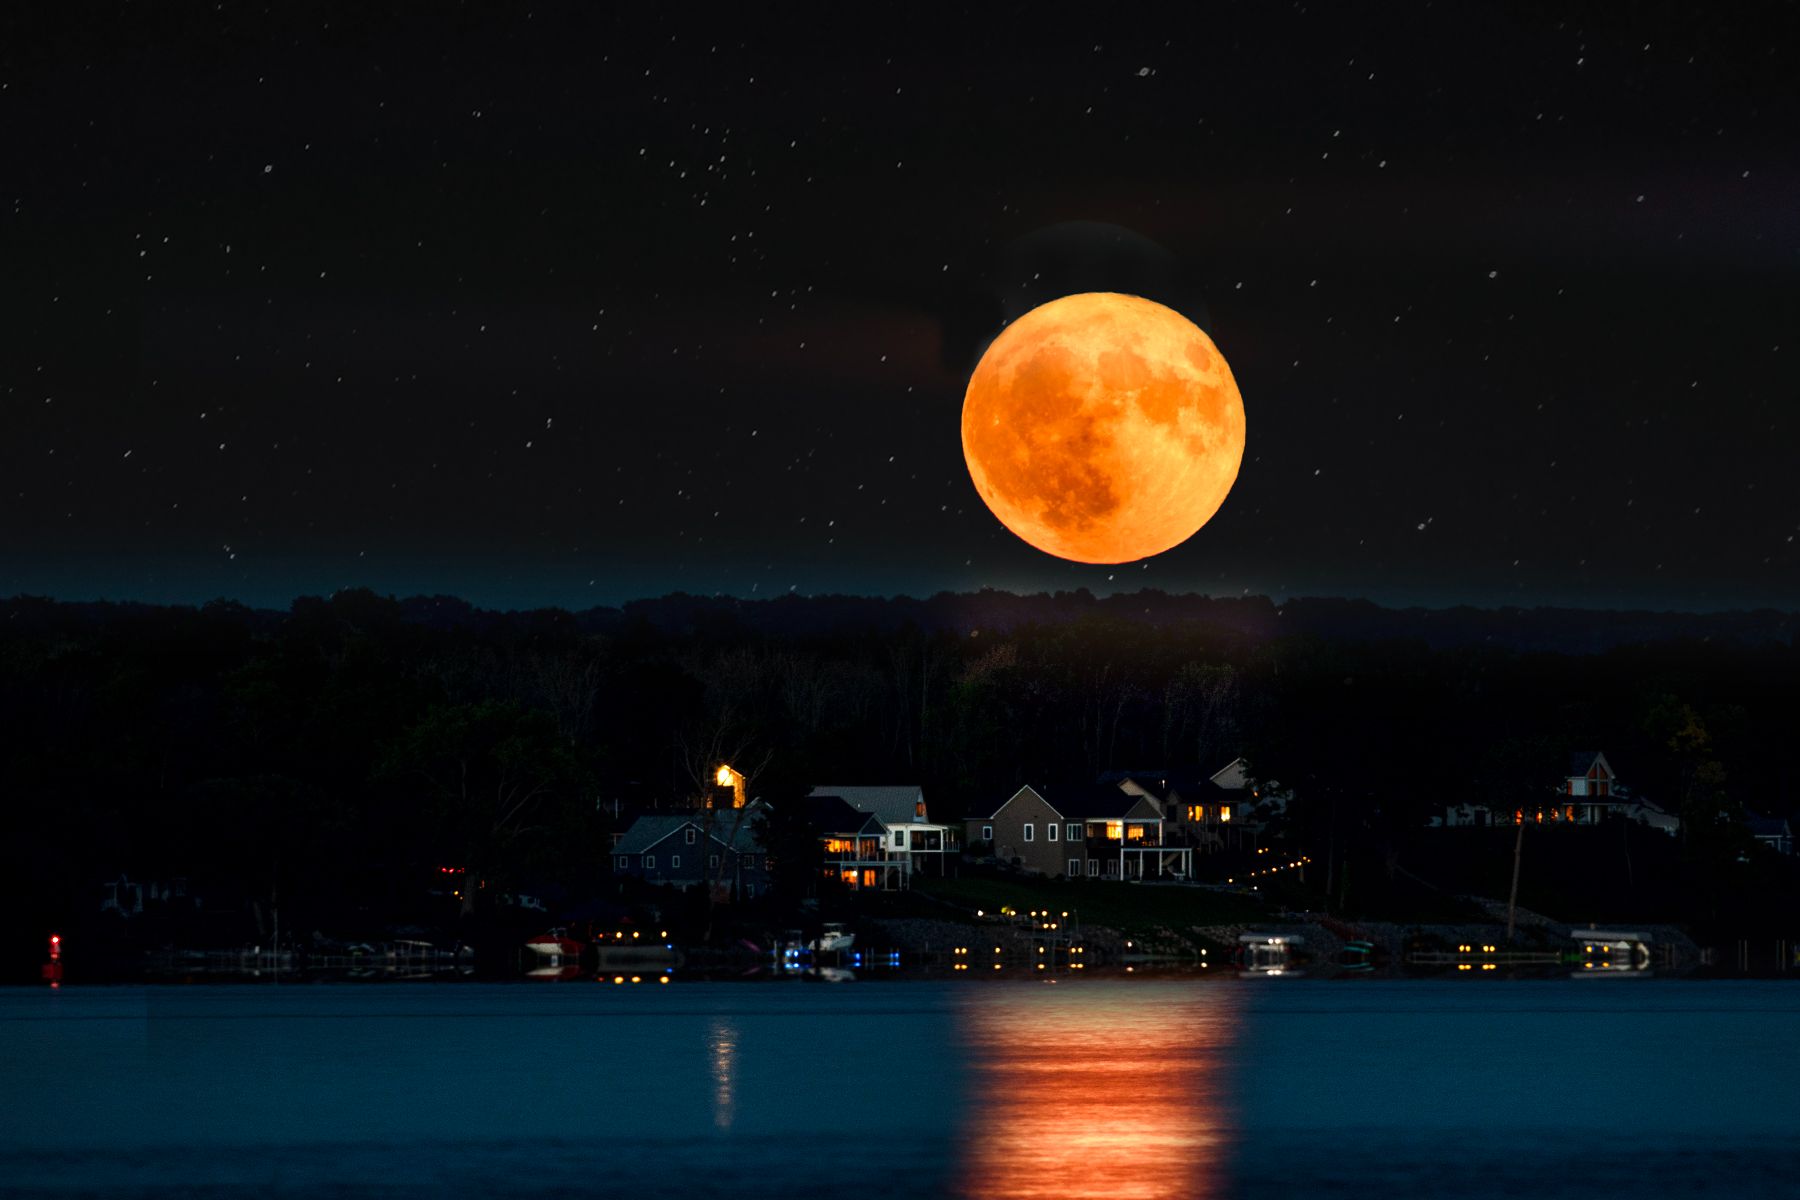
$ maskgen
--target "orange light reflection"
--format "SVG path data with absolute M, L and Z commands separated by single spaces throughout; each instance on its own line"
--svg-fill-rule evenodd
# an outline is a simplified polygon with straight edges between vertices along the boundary
M 971 995 L 963 1020 L 972 1069 L 972 1102 L 960 1194 L 985 1200 L 1103 1197 L 1113 1200 L 1154 1200 L 1210 1196 L 1225 1191 L 1222 1159 L 1230 1132 L 1221 1057 L 1236 1032 L 1236 1001 L 1221 987 L 1120 981 L 1073 986 L 1061 985 L 990 986 Z

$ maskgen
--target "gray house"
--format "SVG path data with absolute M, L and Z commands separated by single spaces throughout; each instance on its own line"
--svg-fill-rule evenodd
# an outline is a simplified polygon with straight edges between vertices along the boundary
M 753 837 L 754 814 L 745 812 L 740 823 L 738 810 L 705 810 L 693 813 L 651 814 L 637 818 L 612 849 L 614 873 L 664 886 L 689 887 L 716 880 L 725 899 L 733 893 L 746 900 L 765 893 L 768 886 L 767 856 Z

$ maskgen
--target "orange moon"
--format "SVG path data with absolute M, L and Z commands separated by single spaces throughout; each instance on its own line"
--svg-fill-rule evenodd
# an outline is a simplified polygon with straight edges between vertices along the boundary
M 962 445 L 972 480 L 985 503 L 1010 531 L 1045 553 L 1082 563 L 1121 563 L 1160 554 L 1188 539 L 1217 512 L 1238 475 L 1245 444 L 1245 416 L 1240 392 L 1225 360 L 1206 333 L 1171 308 L 1140 297 L 1116 293 L 1085 293 L 1062 297 L 1034 309 L 1005 329 L 984 353 L 968 384 L 961 420 Z

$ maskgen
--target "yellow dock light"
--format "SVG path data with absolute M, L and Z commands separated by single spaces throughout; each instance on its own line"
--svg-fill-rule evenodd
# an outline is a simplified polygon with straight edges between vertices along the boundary
M 625 980 L 624 976 L 620 975 L 621 976 L 615 976 L 613 982 L 616 984 L 623 984 Z
M 658 978 L 659 984 L 667 984 L 671 981 L 668 976 L 665 975 Z
M 634 975 L 630 979 L 630 983 L 636 984 L 641 982 L 640 976 Z

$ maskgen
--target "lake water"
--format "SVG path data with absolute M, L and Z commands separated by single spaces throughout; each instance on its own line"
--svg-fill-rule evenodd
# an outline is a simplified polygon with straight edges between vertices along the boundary
M 818 984 L 316 985 L 0 990 L 0 1193 L 8 1196 L 473 1195 L 1110 1197 L 1303 1196 L 1800 1196 L 1800 987 L 1777 983 L 1632 980 L 1392 982 L 1064 979 Z

